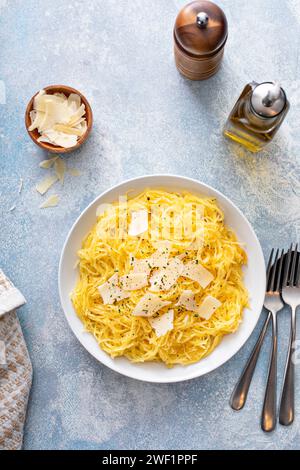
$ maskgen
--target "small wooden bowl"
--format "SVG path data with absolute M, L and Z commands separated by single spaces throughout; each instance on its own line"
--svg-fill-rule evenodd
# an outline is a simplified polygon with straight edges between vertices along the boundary
M 41 136 L 37 129 L 30 131 L 28 129 L 31 124 L 30 113 L 33 109 L 33 101 L 38 92 L 32 97 L 27 106 L 25 114 L 25 125 L 28 133 L 33 142 L 41 148 L 51 153 L 66 153 L 71 152 L 79 148 L 87 139 L 91 131 L 92 126 L 93 122 L 93 117 L 92 110 L 89 103 L 85 97 L 77 90 L 67 86 L 63 85 L 53 85 L 42 88 L 49 94 L 53 94 L 57 92 L 64 93 L 68 97 L 71 93 L 75 93 L 79 95 L 83 104 L 85 105 L 85 109 L 86 111 L 85 116 L 87 124 L 87 129 L 84 135 L 79 138 L 75 146 L 68 148 L 61 147 L 57 146 L 47 143 L 43 142 L 38 142 L 37 139 Z

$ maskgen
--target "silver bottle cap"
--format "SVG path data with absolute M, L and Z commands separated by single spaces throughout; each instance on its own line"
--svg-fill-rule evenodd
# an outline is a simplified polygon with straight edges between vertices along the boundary
M 263 117 L 270 118 L 274 117 L 281 113 L 284 108 L 286 104 L 286 96 L 284 91 L 277 82 L 265 82 L 256 86 L 252 93 L 251 100 L 251 104 L 254 111 L 259 115 Z

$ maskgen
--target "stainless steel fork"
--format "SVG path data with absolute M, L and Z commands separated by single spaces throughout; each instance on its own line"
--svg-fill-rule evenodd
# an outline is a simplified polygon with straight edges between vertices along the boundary
M 281 277 L 284 258 L 284 251 L 282 250 L 279 262 L 278 259 L 279 250 L 277 250 L 273 266 L 268 265 L 268 270 L 270 275 L 268 275 L 269 281 L 267 284 L 267 288 L 264 305 L 267 310 L 271 313 L 272 327 L 272 347 L 269 368 L 267 384 L 266 388 L 261 420 L 261 427 L 265 432 L 269 432 L 275 430 L 277 417 L 276 410 L 277 405 L 276 400 L 277 378 L 277 313 L 282 309 L 284 305 L 281 299 L 280 293 L 281 289 Z
M 264 306 L 269 312 L 264 324 L 260 335 L 232 394 L 230 401 L 231 406 L 234 410 L 238 410 L 242 409 L 246 401 L 249 389 L 264 338 L 270 321 L 272 320 L 273 343 L 266 391 L 262 416 L 262 428 L 266 431 L 271 431 L 276 426 L 276 381 L 277 359 L 277 328 L 276 315 L 278 311 L 282 309 L 283 305 L 280 296 L 281 279 L 284 254 L 283 249 L 278 260 L 279 250 L 277 250 L 274 263 L 273 264 L 274 249 L 272 249 L 269 259 L 267 269 L 267 285 Z
M 285 271 L 285 275 L 283 280 L 282 297 L 285 303 L 291 307 L 291 329 L 288 353 L 284 377 L 284 383 L 281 395 L 279 417 L 279 422 L 283 425 L 290 425 L 294 419 L 294 380 L 295 370 L 293 359 L 293 355 L 295 351 L 296 329 L 296 312 L 297 308 L 300 304 L 300 260 L 298 254 L 298 244 L 293 251 L 293 246 L 292 244 L 286 256 L 286 263 L 291 268 Z

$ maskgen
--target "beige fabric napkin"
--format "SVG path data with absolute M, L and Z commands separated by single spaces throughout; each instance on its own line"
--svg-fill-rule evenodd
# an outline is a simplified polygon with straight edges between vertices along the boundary
M 29 394 L 32 381 L 32 367 L 18 318 L 14 310 L 25 303 L 24 297 L 13 285 L 0 269 L 0 450 L 12 450 L 21 449 L 23 438 L 23 431 Z

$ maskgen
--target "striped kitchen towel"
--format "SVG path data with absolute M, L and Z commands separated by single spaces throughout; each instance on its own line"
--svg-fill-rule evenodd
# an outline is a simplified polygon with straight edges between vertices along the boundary
M 23 335 L 21 328 L 15 309 L 24 304 L 25 300 L 23 296 L 0 270 L 0 450 L 12 450 L 21 449 L 23 438 L 23 431 L 29 394 L 32 381 L 32 367 Z

